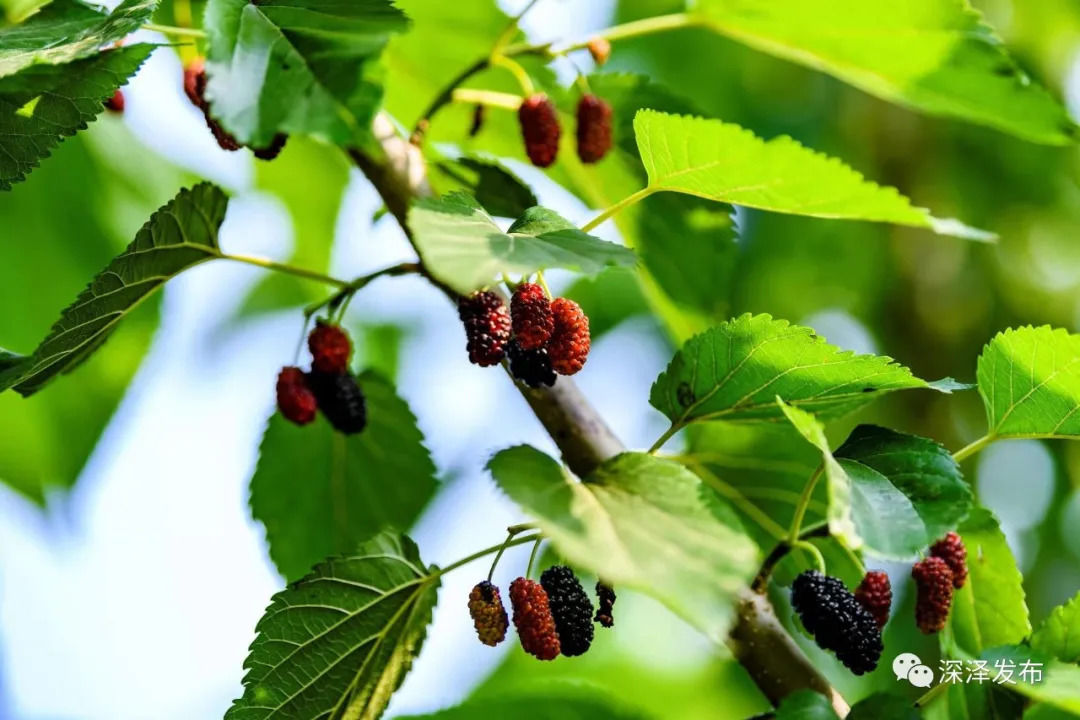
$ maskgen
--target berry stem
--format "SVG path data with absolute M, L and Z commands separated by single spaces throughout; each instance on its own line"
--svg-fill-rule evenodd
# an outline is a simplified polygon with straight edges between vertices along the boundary
M 793 544 L 799 540 L 802 523 L 814 489 L 819 479 L 823 473 L 824 466 L 822 463 L 814 472 L 805 485 L 796 506 L 791 526 L 788 535 L 788 543 Z
M 490 65 L 498 67 L 503 67 L 512 73 L 515 77 L 522 90 L 523 94 L 527 97 L 535 94 L 535 87 L 529 75 L 521 65 L 512 59 L 501 54 L 494 54 L 490 59 Z
M 988 433 L 952 454 L 954 460 L 958 463 L 978 452 L 996 439 L 993 434 Z
M 531 552 L 525 575 L 526 578 L 530 577 L 532 573 L 532 569 L 540 547 L 543 538 L 542 535 L 537 537 Z
M 452 102 L 484 105 L 514 111 L 518 110 L 522 102 L 522 97 L 512 94 L 493 91 L 467 88 L 458 88 L 452 91 Z
M 534 535 L 530 535 L 503 542 L 483 549 L 463 558 L 435 571 L 430 577 L 439 577 L 492 553 L 498 552 L 499 550 L 524 544 L 535 541 L 538 542 L 544 538 L 540 533 Z
M 343 288 L 349 287 L 349 282 L 307 269 L 259 257 L 222 253 L 218 256 L 223 259 L 239 262 L 320 282 L 325 284 Z
M 508 533 L 507 538 L 497 552 L 489 570 L 486 581 L 491 582 L 495 570 L 504 552 L 515 535 L 533 528 L 533 526 L 526 524 L 511 526 L 507 529 Z
M 206 32 L 200 29 L 157 24 L 155 23 L 146 23 L 141 26 L 141 29 L 158 32 L 164 34 L 182 37 L 207 38 Z
M 582 226 L 582 231 L 587 232 L 592 230 L 627 207 L 641 200 L 658 191 L 658 188 L 646 187 L 629 195 L 608 208 L 602 212 L 597 216 Z
M 305 316 L 310 317 L 324 307 L 329 306 L 334 307 L 346 302 L 358 291 L 377 278 L 387 276 L 399 276 L 409 274 L 422 274 L 421 266 L 417 263 L 406 262 L 385 268 L 356 278 L 347 282 L 337 281 L 340 285 L 341 289 L 325 299 L 307 306 L 304 311 Z
M 543 271 L 537 271 L 536 276 L 537 283 L 542 287 L 544 291 L 548 298 L 552 298 L 553 296 L 548 286 L 544 277 Z
M 802 540 L 798 540 L 790 546 L 794 550 L 803 550 L 812 556 L 815 562 L 817 569 L 825 575 L 827 567 L 823 556 L 818 548 L 810 542 Z

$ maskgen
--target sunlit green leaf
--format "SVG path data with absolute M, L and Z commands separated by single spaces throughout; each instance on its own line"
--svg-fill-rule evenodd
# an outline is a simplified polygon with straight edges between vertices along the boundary
M 437 597 L 439 577 L 424 567 L 414 543 L 407 537 L 385 533 L 361 545 L 353 554 L 326 560 L 305 577 L 277 594 L 256 628 L 257 635 L 245 664 L 244 693 L 225 714 L 226 720 L 256 720 L 273 717 L 286 717 L 301 720 L 359 718 L 378 718 L 403 679 L 423 643 Z
M 677 463 L 638 453 L 625 453 L 609 461 L 582 482 L 572 477 L 548 456 L 526 445 L 499 452 L 487 465 L 500 488 L 536 520 L 545 534 L 570 562 L 597 573 L 618 586 L 624 585 L 654 596 L 714 640 L 721 641 L 732 618 L 733 598 L 747 583 L 757 567 L 758 552 L 752 540 L 731 526 L 730 510 L 691 473 Z
M 1076 437 L 1080 434 L 1080 336 L 1063 330 L 1043 326 L 1010 329 L 998 334 L 987 344 L 979 358 L 977 373 L 978 386 L 986 407 L 990 435 L 1002 437 Z
M 7 190 L 22 179 L 64 139 L 85 128 L 87 124 L 104 110 L 103 102 L 137 70 L 153 49 L 151 45 L 137 44 L 122 48 L 105 51 L 94 56 L 61 65 L 38 64 L 26 68 L 12 76 L 0 78 L 0 190 Z
M 875 185 L 839 160 L 808 149 L 786 136 L 765 142 L 746 129 L 722 121 L 643 110 L 636 114 L 634 124 L 639 150 L 648 175 L 648 192 L 671 191 L 753 208 L 816 217 L 886 222 L 928 228 L 940 233 L 980 240 L 992 239 L 988 234 L 969 228 L 956 221 L 933 218 L 926 209 L 916 208 L 895 189 Z
M 1066 603 L 1056 607 L 1031 637 L 1031 644 L 1034 649 L 1068 663 L 1080 663 L 1080 593 Z
M 824 71 L 882 98 L 934 114 L 951 116 L 987 125 L 1039 142 L 1065 144 L 1078 136 L 1063 106 L 1016 64 L 998 38 L 966 0 L 898 0 L 886 3 L 867 3 L 860 0 L 702 0 L 696 5 L 701 18 L 712 28 L 754 48 Z
M 209 46 L 207 64 L 209 79 L 207 90 L 213 114 L 240 142 L 259 148 L 270 144 L 277 133 L 312 134 L 339 144 L 364 142 L 370 135 L 370 124 L 381 98 L 381 86 L 374 74 L 373 65 L 392 34 L 407 29 L 407 18 L 388 0 L 280 0 L 273 3 L 253 3 L 246 0 L 210 0 L 205 17 Z
M 348 436 L 335 432 L 321 416 L 310 424 L 299 428 L 275 412 L 264 434 L 256 471 L 251 480 L 251 506 L 254 517 L 265 525 L 270 554 L 280 572 L 290 581 L 303 576 L 320 558 L 347 552 L 385 528 L 408 529 L 436 491 L 435 469 L 413 415 L 405 402 L 398 397 L 389 383 L 370 372 L 357 378 L 366 397 L 369 422 L 362 433 Z
M 35 64 L 61 64 L 98 53 L 100 48 L 122 38 L 137 29 L 149 19 L 158 0 L 123 0 L 110 15 L 102 12 L 92 6 L 75 0 L 54 0 L 21 23 L 10 27 L 0 27 L 0 78 Z
M 964 587 L 955 592 L 949 620 L 949 631 L 953 640 L 962 651 L 976 657 L 985 650 L 999 645 L 1022 642 L 1031 632 L 1031 628 L 1021 576 L 1012 553 L 995 517 L 987 510 L 976 507 L 958 529 L 967 550 L 968 577 Z
M 168 279 L 197 264 L 220 256 L 217 241 L 218 228 L 223 220 L 228 199 L 218 187 L 205 183 L 181 191 L 174 199 L 154 213 L 125 252 L 115 258 L 63 312 L 49 334 L 37 348 L 14 389 L 24 395 L 33 394 L 57 375 L 78 365 L 105 342 L 118 323 L 163 285 Z
M 784 416 L 775 401 L 777 395 L 789 403 L 812 412 L 824 419 L 838 417 L 871 402 L 884 392 L 908 388 L 927 388 L 933 385 L 913 376 L 908 369 L 883 356 L 859 355 L 830 346 L 810 328 L 795 326 L 770 316 L 747 314 L 724 323 L 688 341 L 652 386 L 650 403 L 670 419 L 675 429 L 694 422 L 713 420 L 746 421 L 777 421 Z
M 529 274 L 545 268 L 563 268 L 588 273 L 595 273 L 612 265 L 630 265 L 634 263 L 634 254 L 622 246 L 599 239 L 582 232 L 552 211 L 539 207 L 530 209 L 504 233 L 472 197 L 461 193 L 452 193 L 441 198 L 422 200 L 416 203 L 409 213 L 409 225 L 428 270 L 436 277 L 460 293 L 465 294 L 490 284 L 503 274 Z

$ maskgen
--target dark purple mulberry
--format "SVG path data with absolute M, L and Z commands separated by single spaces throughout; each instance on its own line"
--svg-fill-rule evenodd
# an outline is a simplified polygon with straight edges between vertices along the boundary
M 458 306 L 459 316 L 464 325 L 470 362 L 484 367 L 496 365 L 504 358 L 511 331 L 511 322 L 509 313 L 501 298 L 495 292 L 483 291 L 459 299 Z
M 597 623 L 606 628 L 612 628 L 614 623 L 613 614 L 613 606 L 617 597 L 615 592 L 612 587 L 599 580 L 596 585 L 596 592 L 598 600 L 598 607 L 594 618 Z
M 860 604 L 839 579 L 826 576 L 815 570 L 810 570 L 798 575 L 792 586 L 792 604 L 804 626 L 814 637 L 819 646 L 835 653 L 837 658 L 850 670 L 857 675 L 872 671 L 876 667 L 883 649 L 881 634 L 874 617 Z
M 314 369 L 307 377 L 308 383 L 314 394 L 320 410 L 335 429 L 346 434 L 355 434 L 361 432 L 366 425 L 366 404 L 364 395 L 355 378 L 349 373 L 322 373 Z
M 547 350 L 542 348 L 531 350 L 526 350 L 520 347 L 517 342 L 512 340 L 507 347 L 507 353 L 510 363 L 510 371 L 513 377 L 533 388 L 554 385 L 556 378 Z
M 547 569 L 541 574 L 540 582 L 547 594 L 559 639 L 562 654 L 566 656 L 578 656 L 584 654 L 589 648 L 594 637 L 593 618 L 593 605 L 577 577 L 569 567 L 559 565 Z

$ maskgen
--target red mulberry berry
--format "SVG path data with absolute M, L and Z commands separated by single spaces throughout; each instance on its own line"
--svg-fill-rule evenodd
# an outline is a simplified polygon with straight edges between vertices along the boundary
M 588 318 L 576 302 L 563 298 L 559 298 L 550 303 L 554 319 L 554 329 L 547 348 L 553 369 L 561 375 L 572 375 L 581 370 L 585 363 L 590 349 L 590 335 Z
M 546 592 L 540 584 L 534 581 L 519 577 L 510 585 L 510 595 L 513 612 L 513 622 L 518 631 L 519 639 L 524 650 L 540 660 L 553 660 L 560 652 L 560 642 Z
M 103 104 L 106 109 L 116 113 L 123 113 L 125 106 L 125 99 L 121 90 L 117 89 L 112 96 L 105 100 Z
M 545 347 L 554 329 L 554 320 L 549 299 L 541 286 L 531 283 L 522 283 L 516 290 L 511 299 L 511 314 L 513 335 L 521 348 L 528 350 Z
M 545 94 L 537 93 L 524 100 L 518 111 L 519 120 L 524 140 L 526 152 L 533 165 L 540 167 L 548 167 L 553 163 L 557 155 L 561 131 L 554 106 Z
M 285 418 L 298 425 L 304 425 L 310 422 L 315 418 L 317 406 L 316 399 L 308 385 L 303 371 L 295 367 L 285 367 L 280 371 L 276 386 L 277 404 L 280 411 Z
M 184 71 L 184 91 L 193 104 L 202 111 L 207 125 L 221 148 L 230 151 L 240 150 L 241 144 L 218 123 L 210 114 L 210 107 L 205 98 L 205 92 L 207 81 L 207 77 L 204 65 L 201 60 L 196 60 L 187 66 Z
M 314 371 L 307 375 L 308 384 L 315 396 L 320 410 L 335 429 L 346 434 L 355 434 L 361 432 L 366 425 L 366 404 L 364 395 L 355 378 L 350 373 L 331 374 Z
M 948 565 L 943 559 L 931 556 L 915 564 L 912 569 L 912 574 L 917 586 L 916 613 L 916 624 L 922 632 L 928 634 L 939 632 L 945 627 L 953 596 L 953 575 Z
M 552 368 L 551 360 L 546 349 L 542 348 L 527 350 L 520 347 L 516 340 L 512 340 L 507 346 L 507 353 L 510 363 L 510 371 L 512 376 L 532 388 L 537 388 L 543 385 L 550 386 L 554 385 L 556 378 L 555 372 Z
M 494 647 L 500 643 L 505 637 L 508 625 L 507 614 L 502 602 L 499 590 L 496 586 L 486 580 L 475 585 L 469 595 L 468 607 L 479 639 L 483 644 Z
M 458 310 L 465 329 L 470 362 L 485 367 L 499 364 L 505 355 L 506 346 L 510 338 L 511 322 L 509 313 L 501 298 L 493 292 L 483 291 L 459 299 Z
M 596 583 L 596 592 L 598 600 L 598 606 L 594 620 L 605 628 L 612 628 L 614 623 L 613 616 L 613 606 L 617 597 L 612 587 L 600 581 Z
M 941 558 L 949 567 L 953 574 L 953 584 L 956 589 L 962 588 L 965 583 L 967 576 L 966 560 L 967 554 L 966 549 L 960 536 L 955 532 L 950 531 L 941 539 L 932 545 L 930 549 L 930 554 L 935 557 Z
M 595 63 L 599 66 L 606 64 L 611 54 L 611 43 L 605 38 L 597 36 L 590 39 L 587 44 L 587 48 Z
M 874 617 L 860 604 L 839 579 L 826 576 L 815 570 L 802 572 L 795 580 L 792 586 L 792 604 L 804 626 L 814 637 L 819 646 L 836 654 L 837 659 L 856 675 L 872 671 L 876 667 L 883 649 L 881 634 Z
M 854 594 L 860 605 L 867 609 L 874 618 L 879 629 L 883 628 L 888 620 L 892 598 L 891 587 L 888 575 L 881 571 L 868 571 L 864 577 Z
M 603 158 L 612 146 L 612 109 L 607 102 L 591 94 L 586 94 L 581 99 L 577 107 L 577 151 L 582 163 L 594 163 Z
M 328 374 L 340 374 L 346 372 L 352 348 L 348 336 L 340 326 L 327 323 L 319 320 L 308 338 L 308 345 L 313 359 L 312 366 L 315 371 Z
M 547 569 L 541 574 L 540 583 L 547 594 L 552 615 L 554 619 L 562 654 L 569 657 L 583 655 L 589 648 L 594 636 L 593 619 L 593 605 L 577 577 L 569 567 L 559 565 Z
M 288 136 L 283 133 L 277 133 L 274 137 L 269 145 L 265 147 L 256 149 L 252 149 L 254 156 L 259 159 L 268 161 L 276 158 L 285 146 Z

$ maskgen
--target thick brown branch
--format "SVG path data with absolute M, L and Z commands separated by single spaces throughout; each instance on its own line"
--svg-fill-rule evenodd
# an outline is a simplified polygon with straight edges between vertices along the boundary
M 827 695 L 841 715 L 847 713 L 847 705 L 794 642 L 781 625 L 770 604 L 763 595 L 747 589 L 739 598 L 736 621 L 729 638 L 729 646 L 761 690 L 774 704 L 796 690 L 811 688 Z M 602 462 L 625 449 L 596 410 L 568 378 L 560 377 L 553 388 L 531 389 L 515 383 L 539 420 L 560 449 L 564 461 L 577 475 L 586 476 Z M 390 120 L 384 114 L 376 117 L 375 132 L 385 157 L 374 158 L 358 151 L 350 153 L 379 193 L 408 236 L 407 212 L 412 200 L 431 195 L 420 149 L 398 135 Z M 452 299 L 456 297 L 452 290 L 432 279 Z

